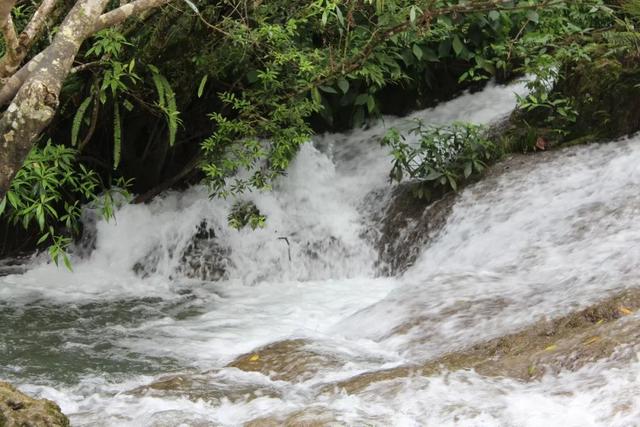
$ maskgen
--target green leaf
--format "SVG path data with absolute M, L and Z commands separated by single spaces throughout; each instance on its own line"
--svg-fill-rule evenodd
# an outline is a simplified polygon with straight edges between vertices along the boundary
M 414 23 L 416 19 L 417 8 L 414 4 L 412 7 L 411 5 L 409 16 L 411 24 L 412 23 Z
M 453 176 L 449 175 L 447 177 L 450 185 L 453 190 L 456 191 L 457 191 L 457 184 Z
M 69 258 L 67 254 L 63 252 L 63 262 L 65 266 L 69 271 L 73 271 L 72 265 Z
M 329 86 L 321 85 L 318 88 L 324 92 L 334 94 L 338 94 L 338 92 L 333 88 Z
M 113 136 L 114 142 L 114 150 L 113 154 L 114 162 L 113 166 L 116 170 L 120 162 L 121 156 L 121 136 L 122 138 L 121 129 L 121 121 L 120 116 L 119 105 L 116 101 L 114 104 L 114 132 Z
M 537 12 L 533 10 L 529 10 L 526 15 L 529 20 L 537 24 L 539 21 L 539 16 Z
M 419 45 L 415 44 L 414 44 L 412 48 L 413 53 L 418 60 L 421 60 L 423 56 L 423 52 L 421 47 Z
M 318 104 L 321 104 L 322 98 L 317 87 L 313 87 L 311 90 L 311 95 L 314 102 Z
M 7 197 L 3 197 L 2 201 L 0 201 L 0 217 L 4 212 L 6 207 Z
M 464 177 L 467 178 L 471 175 L 472 171 L 472 162 L 468 162 L 465 164 L 464 171 Z
M 255 83 L 257 80 L 258 82 L 258 73 L 256 70 L 252 70 L 248 72 L 247 72 L 246 76 L 249 83 Z
M 496 21 L 500 19 L 501 13 L 496 10 L 491 10 L 488 15 L 491 20 Z
M 71 136 L 71 142 L 72 146 L 76 146 L 80 129 L 84 115 L 92 99 L 93 99 L 91 95 L 82 102 L 77 111 L 74 117 L 72 125 Z
M 326 26 L 328 19 L 329 14 L 329 10 L 327 9 L 326 8 L 322 15 L 321 20 L 322 26 Z
M 198 98 L 201 98 L 203 94 L 204 88 L 206 84 L 208 77 L 208 75 L 204 75 L 204 77 L 202 78 L 198 88 L 197 95 Z
M 434 170 L 435 171 L 431 171 L 424 179 L 428 181 L 431 181 L 436 180 L 442 177 L 442 173 Z
M 357 96 L 353 104 L 357 106 L 364 105 L 368 102 L 369 96 L 369 94 L 365 93 Z
M 348 92 L 349 88 L 349 83 L 347 79 L 343 77 L 340 77 L 337 82 L 337 84 L 340 90 L 345 94 Z
M 422 50 L 427 61 L 432 62 L 439 62 L 439 59 L 437 55 L 432 49 L 426 48 L 427 49 L 422 49 Z
M 464 49 L 464 45 L 460 39 L 457 35 L 455 35 L 452 42 L 452 46 L 455 53 L 458 57 Z
M 159 82 L 162 85 L 166 103 L 164 106 L 161 106 L 166 117 L 169 133 L 169 138 L 168 143 L 171 148 L 175 143 L 179 119 L 179 112 L 177 108 L 175 93 L 167 79 L 162 74 L 157 74 Z
M 39 245 L 45 242 L 49 236 L 49 232 L 46 232 L 41 236 L 37 242 L 37 245 Z
M 122 103 L 126 110 L 130 112 L 133 110 L 134 106 L 129 100 L 125 99 Z
M 369 112 L 369 113 L 373 113 L 375 109 L 376 106 L 374 97 L 370 95 L 369 96 L 367 100 L 367 108 Z
M 336 6 L 336 14 L 339 24 L 344 27 L 345 25 L 344 17 L 343 16 L 342 12 L 338 6 Z
M 7 191 L 7 198 L 8 198 L 11 205 L 14 209 L 17 209 L 20 202 L 18 197 L 13 191 L 9 191 L 8 193 Z
M 158 96 L 158 104 L 161 108 L 165 106 L 165 88 L 160 74 L 155 66 L 149 65 L 149 67 L 152 71 L 152 79 L 156 88 Z
M 45 218 L 44 209 L 42 205 L 41 204 L 37 206 L 36 211 L 36 217 L 40 230 L 43 231 L 45 227 Z

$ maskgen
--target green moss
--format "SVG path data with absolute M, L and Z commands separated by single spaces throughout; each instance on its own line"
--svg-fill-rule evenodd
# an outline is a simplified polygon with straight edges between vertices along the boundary
M 8 383 L 0 382 L 0 427 L 25 426 L 66 427 L 70 426 L 69 420 L 55 403 L 45 399 L 34 399 L 21 392 Z
M 576 113 L 575 120 L 570 121 L 555 114 L 553 110 L 535 109 L 529 111 L 517 110 L 511 115 L 507 125 L 502 128 L 500 134 L 507 152 L 523 152 L 534 151 L 537 139 L 542 137 L 553 146 L 569 146 L 610 140 L 634 133 L 640 129 L 640 61 L 634 54 L 614 58 L 603 53 L 591 59 L 568 63 L 563 66 L 560 77 L 555 86 L 549 94 L 549 98 L 569 100 Z

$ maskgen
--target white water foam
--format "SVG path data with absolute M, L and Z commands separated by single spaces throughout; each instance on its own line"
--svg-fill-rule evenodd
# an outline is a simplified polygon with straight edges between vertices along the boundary
M 317 397 L 314 386 L 361 372 L 421 360 L 517 329 L 545 316 L 556 316 L 586 305 L 606 295 L 640 283 L 639 213 L 640 145 L 638 139 L 553 153 L 555 158 L 488 179 L 461 192 L 444 229 L 403 277 L 375 278 L 376 251 L 365 237 L 368 213 L 381 207 L 364 205 L 365 195 L 386 186 L 391 160 L 377 140 L 388 126 L 403 126 L 404 121 L 388 118 L 370 129 L 342 135 L 324 135 L 302 148 L 290 171 L 272 193 L 247 195 L 269 219 L 265 230 L 233 231 L 225 223 L 232 202 L 211 201 L 202 187 L 166 195 L 148 205 L 123 207 L 114 223 L 98 223 L 96 248 L 88 258 L 74 260 L 74 274 L 47 264 L 34 265 L 27 273 L 0 278 L 0 300 L 13 307 L 50 303 L 65 305 L 156 297 L 166 305 L 188 298 L 191 314 L 179 316 L 163 305 L 155 316 L 119 325 L 116 320 L 87 334 L 111 334 L 116 351 L 144 357 L 168 358 L 181 369 L 211 370 L 212 381 L 224 390 L 249 383 L 274 389 L 277 395 L 209 401 L 124 393 L 156 378 L 123 372 L 111 377 L 94 372 L 80 372 L 80 380 L 70 385 L 45 376 L 21 378 L 19 360 L 13 376 L 28 390 L 58 401 L 75 425 L 236 425 L 264 415 L 281 415 L 311 407 L 329 411 L 347 425 L 390 425 L 633 425 L 640 410 L 638 399 L 640 365 L 606 361 L 530 384 L 501 379 L 487 379 L 470 371 L 375 385 L 356 395 L 328 393 Z M 266 376 L 221 367 L 235 357 L 270 342 L 304 337 L 329 354 L 338 354 L 345 363 L 325 369 L 300 384 L 269 380 Z M 414 115 L 434 124 L 462 120 L 485 123 L 507 114 L 515 104 L 513 92 L 525 90 L 522 84 L 512 87 L 494 86 Z M 204 219 L 215 232 L 217 241 L 230 250 L 228 278 L 213 284 L 175 276 L 180 254 Z M 151 252 L 158 254 L 155 272 L 143 280 L 131 269 Z

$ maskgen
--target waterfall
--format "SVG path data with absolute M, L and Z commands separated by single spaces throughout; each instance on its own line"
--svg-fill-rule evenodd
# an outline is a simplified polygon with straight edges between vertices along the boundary
M 72 273 L 38 257 L 24 271 L 0 277 L 0 377 L 18 384 L 23 390 L 57 401 L 76 426 L 116 426 L 233 425 L 268 417 L 300 424 L 308 417 L 351 425 L 550 425 L 634 425 L 640 417 L 640 368 L 633 343 L 622 347 L 612 356 L 570 371 L 546 375 L 533 382 L 484 375 L 469 369 L 425 375 L 384 376 L 352 394 L 330 387 L 366 373 L 403 369 L 527 328 L 539 321 L 567 315 L 640 283 L 640 192 L 640 137 L 528 156 L 513 156 L 454 197 L 439 232 L 416 248 L 417 257 L 402 270 L 389 275 L 379 259 L 377 236 L 381 215 L 396 189 L 387 181 L 392 159 L 378 141 L 388 127 L 405 128 L 412 117 L 440 125 L 459 120 L 488 124 L 509 115 L 526 86 L 521 82 L 508 86 L 493 85 L 405 118 L 387 117 L 369 128 L 342 134 L 321 135 L 302 147 L 287 174 L 277 181 L 272 192 L 239 195 L 237 200 L 252 202 L 268 218 L 264 229 L 230 229 L 227 218 L 236 200 L 211 199 L 203 186 L 166 193 L 147 205 L 128 205 L 119 210 L 113 222 L 96 221 L 92 249 L 75 252 Z M 241 368 L 240 356 L 256 351 L 250 363 L 269 357 L 263 346 L 283 360 L 280 377 Z M 637 314 L 629 314 L 626 323 L 639 320 Z

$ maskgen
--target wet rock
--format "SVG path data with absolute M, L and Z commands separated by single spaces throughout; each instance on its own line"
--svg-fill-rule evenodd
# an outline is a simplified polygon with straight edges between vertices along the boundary
M 324 427 L 343 426 L 344 424 L 337 421 L 335 414 L 325 408 L 315 407 L 309 407 L 280 418 L 276 417 L 269 417 L 261 418 L 245 423 L 244 427 L 277 427 L 281 426 L 288 427 Z
M 15 274 L 20 274 L 24 273 L 27 269 L 27 264 L 30 258 L 31 257 L 26 256 L 20 257 L 8 258 L 0 260 L 0 277 Z
M 201 373 L 187 372 L 165 376 L 147 385 L 135 388 L 127 393 L 137 396 L 148 396 L 168 398 L 185 398 L 195 401 L 200 400 L 218 405 L 222 400 L 235 401 L 249 401 L 261 397 L 280 398 L 281 394 L 276 388 L 252 382 L 245 382 L 233 381 L 221 375 L 219 371 L 212 371 Z
M 147 255 L 133 265 L 133 272 L 144 278 L 157 273 L 159 264 L 166 256 L 171 260 L 178 259 L 177 265 L 170 274 L 171 279 L 176 276 L 209 281 L 215 281 L 226 277 L 229 264 L 229 249 L 219 244 L 216 238 L 215 230 L 205 221 L 201 221 L 191 239 L 182 249 L 174 247 L 165 249 L 158 247 L 153 248 Z
M 613 355 L 617 358 L 636 358 L 635 346 L 640 342 L 640 317 L 632 315 L 640 308 L 640 289 L 632 289 L 616 295 L 580 311 L 549 321 L 541 321 L 521 331 L 481 343 L 460 351 L 450 353 L 429 361 L 380 371 L 368 372 L 340 382 L 326 385 L 324 391 L 344 390 L 348 393 L 356 393 L 377 382 L 405 378 L 415 375 L 429 376 L 445 371 L 472 369 L 485 376 L 508 377 L 526 381 L 536 380 L 546 374 L 555 374 L 564 370 L 574 371 L 590 363 Z
M 382 275 L 397 275 L 411 267 L 419 256 L 438 236 L 446 224 L 457 198 L 457 193 L 452 192 L 432 194 L 430 198 L 420 198 L 415 195 L 416 183 L 406 182 L 396 187 L 380 209 L 371 218 L 373 232 L 367 232 L 367 238 L 374 242 L 378 253 L 377 266 Z M 557 157 L 557 153 L 548 151 L 532 154 L 511 153 L 486 169 L 482 175 L 462 184 L 464 187 L 474 184 L 473 191 L 488 192 L 497 187 L 502 176 L 512 170 L 516 169 L 524 174 Z M 382 198 L 381 194 L 374 192 L 367 197 L 367 202 L 371 203 Z M 501 121 L 497 129 L 506 125 Z
M 151 251 L 133 265 L 132 269 L 139 277 L 146 278 L 156 273 L 158 269 L 158 265 L 163 256 L 161 248 L 155 246 Z
M 69 421 L 54 402 L 44 399 L 34 399 L 19 391 L 8 383 L 0 382 L 0 426 L 5 427 L 69 427 Z
M 640 62 L 636 54 L 612 55 L 597 55 L 587 60 L 574 59 L 562 65 L 563 71 L 549 94 L 549 99 L 557 99 L 570 100 L 576 118 L 568 121 L 564 115 L 545 108 L 538 108 L 527 111 L 516 109 L 506 123 L 494 127 L 493 135 L 509 152 L 524 152 L 545 150 L 549 148 L 603 141 L 608 141 L 637 132 L 640 128 L 640 116 L 637 112 L 640 105 L 640 87 L 637 80 L 640 75 Z
M 206 223 L 201 223 L 196 234 L 191 241 L 185 248 L 181 255 L 179 264 L 174 273 L 179 276 L 203 280 L 212 281 L 220 280 L 226 276 L 229 263 L 229 249 L 222 246 L 216 241 L 214 229 L 206 227 Z
M 241 356 L 228 365 L 244 371 L 253 372 L 259 372 L 273 379 L 291 382 L 302 382 L 312 377 L 318 372 L 325 369 L 338 367 L 344 364 L 336 355 L 321 353 L 309 347 L 310 343 L 301 339 L 275 342 L 245 355 Z
M 413 264 L 421 252 L 425 250 L 428 244 L 438 233 L 444 225 L 456 198 L 454 193 L 442 195 L 437 199 L 430 199 L 420 198 L 415 195 L 412 183 L 396 186 L 384 210 L 373 218 L 379 231 L 376 240 L 376 247 L 378 251 L 378 266 L 382 274 L 393 275 L 403 272 Z

